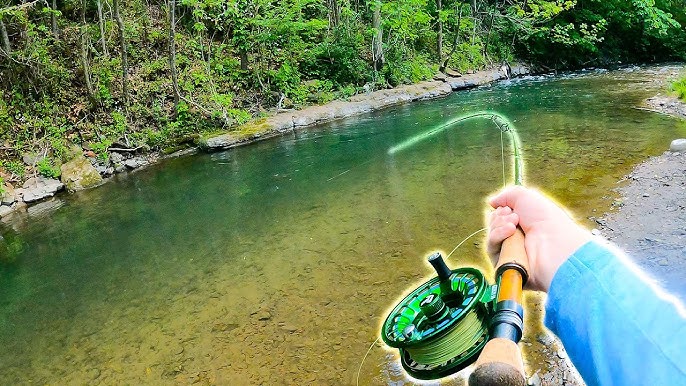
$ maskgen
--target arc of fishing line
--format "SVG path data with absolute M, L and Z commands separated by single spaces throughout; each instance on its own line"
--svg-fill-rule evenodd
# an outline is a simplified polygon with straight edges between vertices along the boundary
M 521 149 L 519 137 L 510 121 L 498 113 L 490 111 L 483 111 L 465 115 L 454 118 L 445 123 L 431 129 L 427 131 L 414 136 L 399 144 L 388 149 L 387 154 L 392 156 L 399 152 L 411 147 L 420 142 L 438 134 L 455 125 L 464 121 L 476 118 L 484 118 L 489 119 L 494 123 L 501 133 L 509 135 L 513 147 L 514 183 L 517 185 L 523 185 L 523 165 L 521 155 Z
M 514 183 L 517 185 L 523 185 L 523 166 L 519 138 L 513 126 L 508 119 L 495 112 L 485 111 L 476 113 L 460 116 L 425 132 L 417 135 L 399 144 L 388 149 L 387 154 L 391 156 L 435 135 L 440 133 L 458 123 L 475 118 L 486 118 L 492 121 L 500 131 L 501 153 L 501 158 L 503 166 L 503 180 L 505 175 L 503 134 L 508 134 L 512 143 L 513 155 Z M 358 385 L 361 370 L 364 362 L 375 344 L 378 340 L 378 337 L 370 346 L 363 358 L 359 366 L 356 380 Z M 475 235 L 487 229 L 483 228 L 472 233 L 463 240 L 448 254 L 447 259 L 465 242 Z M 431 347 L 430 353 L 436 347 Z M 341 174 L 346 174 L 349 170 L 347 170 Z

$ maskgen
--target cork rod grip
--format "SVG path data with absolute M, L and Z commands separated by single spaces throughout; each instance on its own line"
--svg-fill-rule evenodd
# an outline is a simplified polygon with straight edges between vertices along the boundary
M 491 338 L 482 351 L 476 363 L 476 367 L 469 378 L 469 386 L 526 386 L 526 380 L 521 351 L 516 341 L 496 336 Z M 518 227 L 513 235 L 503 242 L 499 259 L 496 265 L 496 270 L 500 275 L 497 303 L 512 304 L 510 303 L 522 304 L 522 287 L 525 280 L 520 271 L 510 264 L 515 264 L 524 270 L 526 276 L 529 269 L 528 259 L 524 245 L 524 235 L 522 230 Z
M 524 241 L 525 237 L 521 228 L 517 227 L 514 234 L 504 241 L 501 248 L 500 256 L 496 265 L 496 270 L 505 263 L 515 263 L 519 265 L 528 273 L 529 269 L 528 258 L 526 253 Z

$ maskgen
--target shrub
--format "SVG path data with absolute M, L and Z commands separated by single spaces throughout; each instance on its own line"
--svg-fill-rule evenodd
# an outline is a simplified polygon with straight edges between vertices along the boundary
M 51 178 L 57 178 L 61 175 L 61 171 L 58 167 L 53 164 L 52 160 L 46 157 L 38 161 L 36 165 L 38 173 L 46 177 Z
M 677 97 L 685 101 L 686 101 L 686 76 L 674 82 L 671 87 L 673 91 L 675 91 Z

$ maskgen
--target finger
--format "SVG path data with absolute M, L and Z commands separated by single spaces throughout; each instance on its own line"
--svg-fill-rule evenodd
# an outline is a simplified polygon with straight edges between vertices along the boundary
M 508 215 L 512 213 L 512 209 L 508 207 L 499 207 L 489 213 L 489 215 L 488 222 L 489 226 L 497 221 L 498 218 L 504 216 Z
M 489 234 L 487 246 L 487 251 L 490 256 L 495 257 L 500 251 L 503 241 L 514 234 L 516 229 L 516 225 L 510 222 L 498 227 L 493 229 Z
M 505 207 L 516 208 L 516 203 L 519 198 L 524 194 L 526 194 L 527 190 L 526 188 L 519 186 L 511 186 L 498 193 L 496 196 L 489 198 L 488 203 L 494 208 L 501 207 Z
M 519 222 L 519 216 L 515 213 L 508 213 L 510 214 L 499 216 L 495 216 L 491 222 L 490 221 L 489 227 L 490 229 L 494 229 L 505 224 L 510 223 L 515 225 L 516 226 Z
M 515 233 L 516 225 L 511 222 L 507 222 L 498 227 L 493 229 L 489 236 L 489 242 L 495 245 L 501 244 L 504 240 L 511 236 Z

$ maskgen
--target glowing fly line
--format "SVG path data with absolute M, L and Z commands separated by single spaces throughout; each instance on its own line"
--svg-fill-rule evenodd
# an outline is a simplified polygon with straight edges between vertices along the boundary
M 514 183 L 517 185 L 523 185 L 523 166 L 521 154 L 521 147 L 518 135 L 515 130 L 513 125 L 508 119 L 497 113 L 488 111 L 481 112 L 465 115 L 452 119 L 447 122 L 425 132 L 414 136 L 403 142 L 390 148 L 387 153 L 391 155 L 409 148 L 422 141 L 438 134 L 453 126 L 470 119 L 477 118 L 481 118 L 490 119 L 500 131 L 501 135 L 505 134 L 509 136 L 512 144 L 514 177 Z

